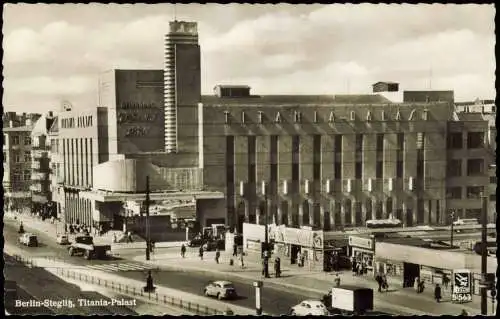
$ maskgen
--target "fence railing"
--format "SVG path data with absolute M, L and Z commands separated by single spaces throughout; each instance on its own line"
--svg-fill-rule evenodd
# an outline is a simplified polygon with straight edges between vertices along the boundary
M 164 294 L 144 292 L 143 288 L 141 287 L 119 283 L 76 271 L 57 267 L 55 272 L 59 275 L 72 279 L 94 285 L 97 285 L 123 294 L 148 298 L 149 301 L 154 302 L 160 305 L 167 305 L 188 311 L 194 314 L 203 315 L 218 315 L 225 314 L 226 312 L 180 298 L 171 296 Z M 25 257 L 18 255 L 11 256 L 17 261 L 26 265 L 29 267 L 37 266 L 35 262 L 30 258 Z M 44 259 L 50 260 L 51 259 L 56 259 L 49 257 Z

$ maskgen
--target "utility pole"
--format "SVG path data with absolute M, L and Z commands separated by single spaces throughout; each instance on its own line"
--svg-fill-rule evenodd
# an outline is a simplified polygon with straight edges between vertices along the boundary
M 483 283 L 486 283 L 487 271 L 487 256 L 488 252 L 487 245 L 487 198 L 485 193 L 481 193 L 482 204 L 481 225 L 481 275 Z M 487 288 L 484 284 L 481 288 L 481 315 L 487 315 Z
M 455 212 L 453 209 L 450 213 L 451 219 L 451 227 L 450 242 L 450 246 L 451 248 L 455 247 L 453 245 L 454 227 Z
M 149 176 L 147 176 L 146 179 L 146 198 L 145 202 L 146 210 L 146 260 L 150 260 L 150 247 L 151 243 L 150 238 L 149 214 L 150 197 L 149 180 Z
M 265 208 L 264 206 L 265 214 L 265 233 L 264 246 L 265 244 L 264 251 L 264 266 L 263 264 L 264 270 L 264 275 L 267 279 L 269 276 L 269 247 L 268 224 L 269 220 L 268 215 L 269 211 L 268 206 L 268 199 L 267 195 L 266 184 L 264 180 L 262 183 L 262 192 L 264 196 Z

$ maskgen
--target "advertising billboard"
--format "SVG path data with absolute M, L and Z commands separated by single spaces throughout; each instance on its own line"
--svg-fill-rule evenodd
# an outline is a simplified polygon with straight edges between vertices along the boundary
M 463 269 L 461 270 L 453 270 L 452 295 L 452 302 L 457 303 L 464 303 L 472 301 L 472 275 L 470 270 Z

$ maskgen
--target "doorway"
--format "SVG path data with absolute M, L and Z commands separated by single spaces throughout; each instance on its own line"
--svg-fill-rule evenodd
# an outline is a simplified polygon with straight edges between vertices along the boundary
M 301 250 L 301 246 L 292 244 L 291 247 L 290 253 L 291 259 L 291 264 L 297 264 L 297 258 L 298 254 Z
M 420 276 L 420 265 L 411 263 L 405 263 L 407 262 L 403 263 L 403 288 L 414 287 L 415 279 Z

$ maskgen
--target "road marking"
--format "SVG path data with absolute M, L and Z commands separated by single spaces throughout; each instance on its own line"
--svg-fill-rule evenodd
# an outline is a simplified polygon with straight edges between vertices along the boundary
M 120 271 L 129 271 L 148 270 L 153 269 L 153 267 L 136 263 L 115 263 L 111 264 L 104 264 L 92 265 L 86 266 L 87 268 L 106 271 L 111 271 L 115 272 Z

